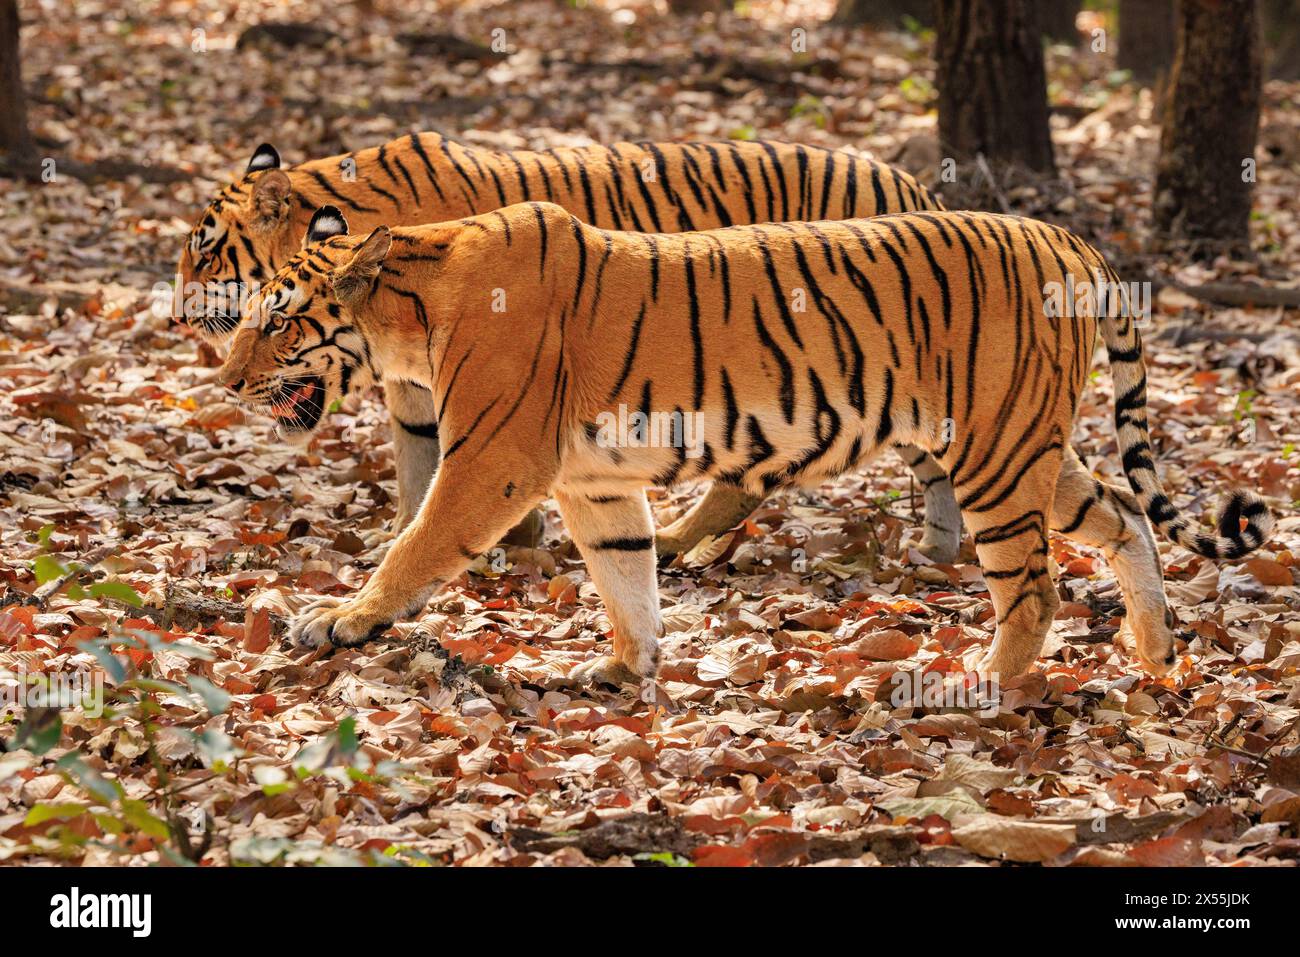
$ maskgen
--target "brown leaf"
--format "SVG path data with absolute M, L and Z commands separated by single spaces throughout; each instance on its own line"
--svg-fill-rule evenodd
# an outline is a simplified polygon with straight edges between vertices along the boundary
M 896 629 L 884 629 L 867 634 L 854 643 L 854 650 L 863 657 L 877 661 L 892 661 L 910 658 L 921 647 L 917 640 Z
M 1273 586 L 1284 586 L 1293 584 L 1292 574 L 1290 569 L 1276 561 L 1265 557 L 1256 557 L 1249 560 L 1245 563 L 1246 569 L 1263 584 Z
M 978 816 L 952 830 L 952 834 L 960 845 L 980 856 L 1021 862 L 1043 862 L 1053 859 L 1075 844 L 1076 828 L 1072 825 L 1032 822 L 990 814 Z
M 272 632 L 270 614 L 267 609 L 262 608 L 245 615 L 245 630 L 242 646 L 244 650 L 255 654 L 259 654 L 265 651 L 270 646 Z

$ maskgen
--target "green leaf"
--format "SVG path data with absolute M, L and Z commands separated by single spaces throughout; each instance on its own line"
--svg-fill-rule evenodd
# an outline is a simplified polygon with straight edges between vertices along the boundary
M 51 555 L 40 555 L 32 563 L 31 567 L 39 586 L 55 580 L 66 574 L 68 570 L 64 565 Z
M 40 528 L 37 534 L 38 543 L 41 547 L 46 549 L 50 548 L 50 544 L 52 535 L 56 527 L 52 524 L 46 524 Z
M 94 656 L 103 668 L 115 685 L 120 684 L 126 679 L 126 670 L 122 663 L 112 652 L 107 639 L 92 639 L 77 643 L 79 649 Z
M 106 813 L 95 813 L 94 819 L 101 829 L 108 833 L 116 835 L 124 832 L 126 828 L 124 824 L 114 815 Z
M 62 722 L 58 709 L 33 707 L 28 709 L 15 737 L 8 746 L 8 750 L 25 749 L 38 756 L 44 754 L 58 743 L 61 736 Z
M 165 652 L 191 658 L 210 660 L 215 657 L 214 653 L 205 648 L 182 641 L 167 641 L 162 634 L 145 629 L 126 629 L 131 641 L 122 642 L 155 652 Z
M 136 608 L 142 607 L 143 602 L 139 594 L 129 585 L 124 582 L 116 581 L 105 581 L 91 585 L 88 590 L 91 596 L 100 599 L 107 598 L 116 600 Z
M 85 814 L 88 810 L 88 806 L 79 804 L 63 803 L 38 803 L 29 812 L 22 823 L 26 828 L 38 825 L 50 820 L 70 820 Z
M 123 798 L 121 802 L 123 818 L 138 830 L 155 838 L 166 839 L 170 836 L 170 831 L 166 822 L 154 815 L 143 801 L 132 799 Z
M 215 716 L 223 713 L 228 709 L 231 695 L 201 676 L 190 675 L 188 682 L 193 693 L 199 698 L 210 713 Z
M 196 737 L 197 746 L 201 755 L 209 768 L 220 773 L 239 757 L 239 753 L 228 735 L 218 729 L 208 728 Z
M 337 733 L 340 751 L 349 758 L 356 753 L 359 747 L 359 742 L 356 732 L 356 720 L 354 716 L 349 716 L 340 722 Z
M 672 852 L 657 852 L 655 853 L 641 853 L 634 855 L 633 859 L 637 861 L 645 861 L 659 864 L 669 867 L 695 867 L 694 863 Z
M 104 778 L 80 758 L 76 752 L 72 752 L 57 761 L 55 765 L 74 779 L 79 786 L 106 804 L 110 804 L 124 793 L 119 784 Z

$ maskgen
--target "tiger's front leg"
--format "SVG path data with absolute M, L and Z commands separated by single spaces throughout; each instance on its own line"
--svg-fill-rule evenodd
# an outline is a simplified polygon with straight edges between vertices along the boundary
M 400 532 L 414 519 L 440 461 L 440 451 L 433 394 L 426 388 L 406 381 L 388 381 L 384 387 L 385 402 L 390 413 L 398 493 L 394 532 Z
M 289 627 L 290 639 L 309 645 L 332 644 L 343 647 L 356 646 L 385 632 L 395 621 L 419 614 L 435 591 L 462 573 L 472 560 L 491 547 L 543 497 L 550 477 L 529 464 L 526 460 L 490 463 L 477 460 L 472 467 L 444 463 L 414 520 L 397 538 L 373 576 L 356 595 L 346 600 L 323 599 L 301 611 Z
M 433 394 L 425 387 L 407 381 L 390 381 L 385 383 L 385 401 L 390 414 L 398 488 L 397 513 L 393 523 L 393 535 L 399 533 L 410 524 L 418 512 L 433 476 L 438 469 L 440 460 L 439 436 Z M 506 544 L 536 547 L 540 542 L 545 529 L 544 520 L 539 510 L 531 510 L 503 536 Z
M 575 680 L 621 684 L 655 676 L 659 661 L 659 640 L 663 632 L 659 608 L 652 516 L 643 492 L 615 495 L 583 494 L 572 490 L 555 492 L 562 516 L 571 536 L 585 560 L 589 574 L 605 605 L 612 626 L 613 653 L 578 665 L 569 675 Z

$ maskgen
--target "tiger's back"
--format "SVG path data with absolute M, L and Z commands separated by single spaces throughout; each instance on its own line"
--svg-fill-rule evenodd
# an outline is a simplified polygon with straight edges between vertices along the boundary
M 1025 293 L 1054 281 L 1093 282 L 1105 264 L 1092 249 L 1057 228 L 1012 217 L 960 213 L 914 214 L 858 220 L 748 226 L 698 233 L 651 235 L 593 229 L 555 210 L 533 205 L 482 217 L 449 252 L 445 269 L 454 301 L 469 304 L 455 322 L 460 347 L 485 352 L 479 376 L 511 397 L 521 353 L 542 355 L 532 382 L 542 404 L 561 397 L 547 425 L 550 444 L 582 454 L 581 470 L 660 484 L 708 476 L 761 493 L 788 481 L 818 481 L 884 446 L 908 442 L 965 463 L 960 450 L 975 447 L 980 436 L 1018 447 L 1069 418 L 1087 377 L 1097 320 L 1091 315 L 1055 320 L 1043 314 L 1042 297 Z M 605 416 L 655 413 L 702 416 L 701 454 L 685 459 L 674 448 L 592 449 L 590 424 Z M 491 291 L 503 305 L 499 312 L 471 307 Z M 454 347 L 439 366 L 454 367 L 460 357 Z M 460 269 L 459 258 L 479 265 Z
M 223 189 L 199 218 L 183 249 L 178 269 L 179 284 L 265 281 L 297 252 L 314 211 L 328 204 L 339 206 L 355 230 L 438 222 L 481 214 L 515 203 L 537 200 L 551 201 L 598 228 L 662 232 L 703 229 L 766 221 L 865 216 L 916 209 L 942 209 L 941 204 L 907 172 L 840 150 L 771 142 L 631 143 L 534 151 L 470 148 L 434 133 L 414 133 L 380 146 L 311 161 L 281 170 L 279 155 L 265 143 L 255 154 L 246 175 Z M 212 340 L 221 341 L 234 332 L 229 316 L 187 311 L 184 317 Z

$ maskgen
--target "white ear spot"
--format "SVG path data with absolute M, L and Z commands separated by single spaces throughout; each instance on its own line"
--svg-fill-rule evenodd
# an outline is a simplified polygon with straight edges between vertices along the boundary
M 316 229 L 318 234 L 325 235 L 332 235 L 342 233 L 346 227 L 342 219 L 331 217 L 323 217 L 317 224 Z
M 279 154 L 269 143 L 262 143 L 255 151 L 247 167 L 246 172 L 250 172 L 280 167 L 281 161 Z
M 306 237 L 306 244 L 314 243 L 323 241 L 334 236 L 345 235 L 348 230 L 348 224 L 340 210 L 333 206 L 323 206 L 315 212 L 309 225 Z

